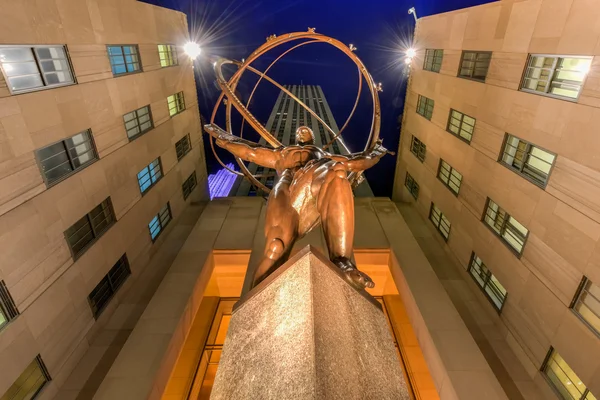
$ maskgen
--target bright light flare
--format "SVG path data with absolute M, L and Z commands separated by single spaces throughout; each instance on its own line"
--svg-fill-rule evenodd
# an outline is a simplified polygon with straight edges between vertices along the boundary
M 187 42 L 183 47 L 183 49 L 186 55 L 192 59 L 196 59 L 201 53 L 201 49 L 199 45 L 197 43 L 193 42 Z
M 408 48 L 405 53 L 407 58 L 411 59 L 415 57 L 416 55 L 416 50 L 412 48 Z
M 411 58 L 405 58 L 405 64 L 411 64 L 412 60 Z

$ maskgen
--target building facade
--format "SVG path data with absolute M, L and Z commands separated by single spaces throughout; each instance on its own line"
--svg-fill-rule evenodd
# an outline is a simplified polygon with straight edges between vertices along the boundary
M 301 126 L 306 126 L 312 129 L 315 137 L 315 146 L 322 147 L 331 142 L 333 137 L 329 131 L 309 113 L 289 96 L 281 91 L 269 117 L 265 128 L 283 144 L 288 145 L 295 143 L 295 130 Z M 336 134 L 339 129 L 320 85 L 287 85 L 284 87 L 297 97 L 319 116 Z M 233 186 L 231 193 L 237 196 L 265 196 L 262 190 L 253 186 L 248 180 L 240 177 Z M 277 178 L 275 171 L 264 168 L 253 163 L 249 163 L 248 169 L 252 174 L 265 175 L 259 179 L 266 187 L 271 188 Z M 365 179 L 354 191 L 356 196 L 365 197 L 373 197 L 373 192 Z M 337 154 L 350 154 L 342 139 L 333 142 L 327 151 Z M 258 143 L 267 144 L 262 137 Z
M 412 233 L 421 232 L 421 243 L 433 266 L 504 389 L 511 399 L 594 399 L 600 396 L 600 165 L 597 154 L 600 147 L 597 131 L 600 114 L 600 32 L 596 29 L 600 16 L 600 3 L 587 1 L 525 0 L 508 0 L 423 18 L 417 22 L 414 40 L 417 56 L 413 61 L 404 112 L 393 196 L 406 220 L 413 220 Z M 431 233 L 423 234 L 423 223 L 428 226 Z
M 167 234 L 195 222 L 200 212 L 192 204 L 209 198 L 193 67 L 180 48 L 188 39 L 186 15 L 132 0 L 92 1 L 69 0 L 57 2 L 5 2 L 0 12 L 0 158 L 0 398 L 87 398 L 78 385 L 68 387 L 71 374 L 81 373 L 78 364 L 98 342 L 96 357 L 103 357 L 111 341 L 104 335 L 107 322 L 117 315 L 109 329 L 126 332 L 126 320 L 140 315 L 149 296 L 138 293 L 132 303 L 122 306 L 122 300 L 136 285 L 151 290 L 146 280 L 164 273 L 176 244 L 165 245 Z

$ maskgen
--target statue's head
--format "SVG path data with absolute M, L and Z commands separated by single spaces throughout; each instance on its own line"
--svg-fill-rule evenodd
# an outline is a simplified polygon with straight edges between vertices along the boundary
M 315 141 L 315 139 L 313 131 L 309 128 L 305 126 L 300 126 L 296 131 L 295 136 L 296 134 L 296 144 L 304 146 L 305 145 L 313 145 Z

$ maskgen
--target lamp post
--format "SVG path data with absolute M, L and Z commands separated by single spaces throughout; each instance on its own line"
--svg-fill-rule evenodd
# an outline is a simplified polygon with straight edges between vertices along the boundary
M 415 24 L 416 23 L 418 18 L 417 15 L 415 8 L 416 7 L 412 7 L 408 10 L 408 14 L 412 14 L 415 20 Z

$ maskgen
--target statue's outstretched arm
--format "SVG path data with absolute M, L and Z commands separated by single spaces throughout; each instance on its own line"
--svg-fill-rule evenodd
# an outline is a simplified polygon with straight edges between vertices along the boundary
M 253 162 L 259 165 L 269 168 L 276 168 L 276 164 L 281 160 L 281 149 L 273 149 L 232 135 L 213 124 L 208 124 L 204 126 L 206 132 L 215 138 L 218 146 L 224 148 L 235 156 L 249 162 Z
M 368 169 L 375 165 L 384 155 L 388 154 L 394 155 L 395 153 L 387 150 L 382 144 L 380 139 L 376 144 L 373 149 L 363 152 L 345 155 L 330 154 L 326 157 L 345 165 L 349 171 L 356 172 Z

